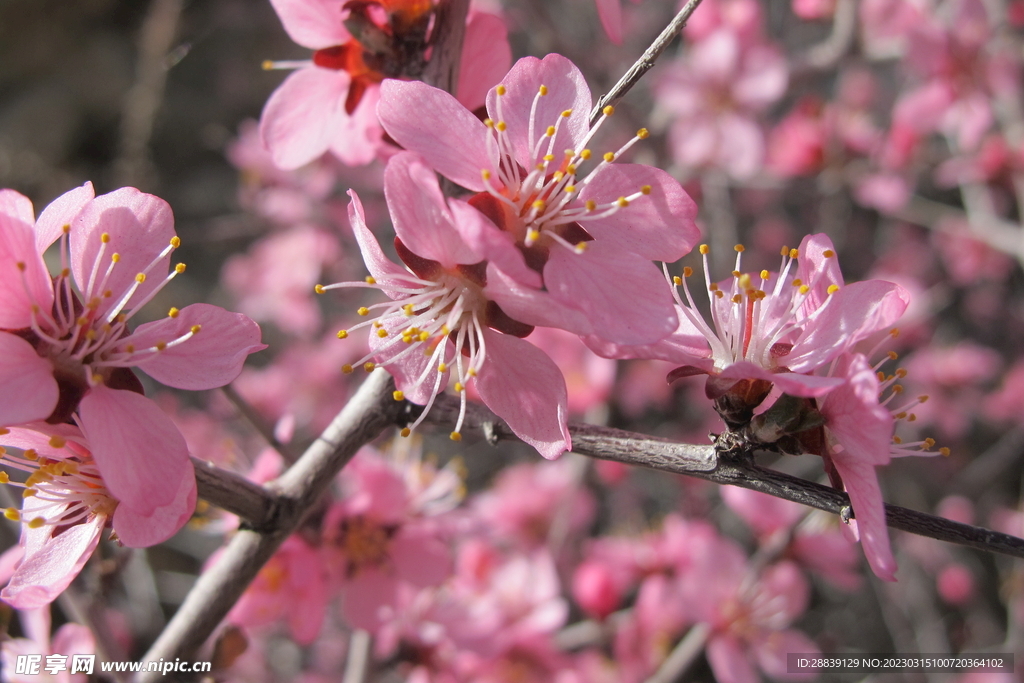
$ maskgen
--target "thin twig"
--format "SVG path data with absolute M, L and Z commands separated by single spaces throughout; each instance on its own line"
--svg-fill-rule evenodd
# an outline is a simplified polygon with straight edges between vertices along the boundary
M 271 485 L 278 493 L 281 507 L 276 528 L 267 534 L 243 529 L 235 535 L 217 562 L 202 574 L 164 631 L 142 659 L 146 661 L 191 659 L 228 612 L 258 573 L 331 484 L 337 474 L 364 444 L 377 436 L 390 424 L 394 423 L 400 404 L 392 399 L 393 381 L 383 369 L 373 372 L 325 431 L 281 478 Z M 136 680 L 140 683 L 150 683 L 165 679 L 158 673 L 144 672 Z
M 717 483 L 739 486 L 839 515 L 851 505 L 847 494 L 745 461 L 719 459 L 712 445 L 677 444 L 625 431 L 570 422 L 573 451 L 580 454 L 700 478 Z M 983 528 L 959 523 L 902 507 L 886 504 L 888 526 L 915 534 L 991 552 L 1024 558 L 1024 539 Z M 466 414 L 463 434 L 479 429 L 487 440 L 493 443 L 505 439 L 515 439 L 515 435 L 506 424 L 483 406 L 472 404 Z M 441 424 L 453 424 L 459 411 L 459 399 L 446 394 L 438 397 L 426 421 Z M 403 421 L 420 409 L 410 404 Z
M 351 634 L 342 683 L 364 683 L 371 659 L 371 636 L 366 630 L 358 629 Z
M 708 624 L 700 623 L 692 627 L 676 646 L 655 673 L 647 679 L 645 683 L 672 683 L 680 678 L 703 651 L 712 630 Z
M 701 0 L 691 0 L 687 3 L 645 51 L 641 56 L 620 79 L 609 92 L 599 98 L 597 104 L 591 114 L 590 120 L 591 126 L 598 120 L 604 107 L 608 105 L 614 105 L 625 96 L 654 65 L 657 59 L 672 41 L 682 30 Z
M 274 428 L 263 417 L 232 385 L 228 384 L 220 388 L 223 394 L 242 416 L 273 449 L 279 453 L 286 462 L 293 463 L 297 460 L 297 454 L 293 452 L 289 445 L 281 442 L 274 433 Z
M 209 462 L 193 457 L 192 462 L 195 469 L 199 497 L 229 512 L 238 516 L 254 530 L 268 530 L 276 527 L 276 521 L 280 514 L 280 500 L 276 494 L 236 473 L 220 468 Z
M 832 31 L 826 39 L 810 48 L 803 54 L 795 58 L 791 68 L 794 75 L 806 71 L 822 71 L 834 68 L 852 46 L 856 35 L 857 21 L 857 0 L 839 0 L 835 7 Z

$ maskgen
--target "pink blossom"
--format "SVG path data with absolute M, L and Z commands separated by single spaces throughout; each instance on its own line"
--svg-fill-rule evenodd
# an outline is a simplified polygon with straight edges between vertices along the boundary
M 489 264 L 462 235 L 486 229 L 486 219 L 465 202 L 444 199 L 434 174 L 416 154 L 405 152 L 392 157 L 385 174 L 385 188 L 396 233 L 395 246 L 405 269 L 387 259 L 367 226 L 358 197 L 351 191 L 350 219 L 371 276 L 366 283 L 341 283 L 317 288 L 320 292 L 337 287 L 368 286 L 382 290 L 392 301 L 358 309 L 366 317 L 373 308 L 383 311 L 355 327 L 339 332 L 341 339 L 361 327 L 371 327 L 371 352 L 360 363 L 370 370 L 376 364 L 385 367 L 395 378 L 399 397 L 428 406 L 420 418 L 403 433 L 408 434 L 425 416 L 436 395 L 447 386 L 451 374 L 455 375 L 455 388 L 462 400 L 462 411 L 451 437 L 458 441 L 466 404 L 466 387 L 471 381 L 486 405 L 506 421 L 517 435 L 550 459 L 571 447 L 567 426 L 567 392 L 559 368 L 541 351 L 521 338 L 533 329 L 508 315 L 494 299 L 512 291 L 493 262 Z M 531 307 L 541 308 L 549 297 L 538 291 Z M 354 364 L 343 368 L 350 373 Z
M 834 15 L 836 7 L 836 0 L 792 0 L 792 7 L 794 14 L 803 19 L 810 20 L 828 19 Z
M 693 45 L 672 67 L 664 72 L 655 87 L 658 107 L 673 118 L 669 138 L 675 162 L 689 169 L 720 168 L 736 179 L 748 179 L 762 167 L 765 147 L 764 136 L 757 116 L 784 94 L 789 79 L 785 59 L 775 47 L 763 41 L 744 40 L 741 35 L 727 28 L 720 28 Z
M 293 535 L 287 539 L 260 571 L 227 616 L 228 621 L 242 626 L 256 628 L 281 619 L 286 619 L 292 635 L 299 644 L 306 645 L 312 643 L 319 635 L 326 613 L 329 596 L 325 569 L 320 553 L 301 538 Z
M 691 17 L 684 28 L 684 36 L 690 41 L 701 41 L 719 29 L 724 28 L 734 32 L 745 41 L 755 41 L 762 37 L 764 20 L 762 4 L 756 0 L 704 0 L 697 11 Z M 682 8 L 687 0 L 679 0 L 678 7 Z
M 554 328 L 537 328 L 530 336 L 530 341 L 551 357 L 561 370 L 567 384 L 568 396 L 568 407 L 571 414 L 582 416 L 591 410 L 601 405 L 610 397 L 617 367 L 615 361 L 597 356 L 576 335 Z
M 52 424 L 71 423 L 79 425 L 110 495 L 140 515 L 149 516 L 179 500 L 193 474 L 185 442 L 168 417 L 142 393 L 141 384 L 130 368 L 139 367 L 159 382 L 181 389 L 198 390 L 221 386 L 236 378 L 247 355 L 263 348 L 258 326 L 247 318 L 204 303 L 171 310 L 166 318 L 129 330 L 128 321 L 176 275 L 185 270 L 180 263 L 166 276 L 171 252 L 179 245 L 169 206 L 161 199 L 128 187 L 96 198 L 89 183 L 56 199 L 35 222 L 30 201 L 12 190 L 0 191 L 0 337 L 0 388 L 19 399 L 0 406 L 0 426 L 42 421 Z M 63 270 L 51 281 L 41 253 L 59 239 Z
M 603 121 L 615 111 L 609 106 L 594 129 L 587 125 L 592 97 L 578 68 L 562 56 L 551 54 L 542 59 L 520 59 L 499 85 L 488 93 L 487 118 L 483 123 L 447 93 L 418 82 L 385 81 L 378 113 L 385 130 L 400 144 L 423 155 L 435 170 L 476 194 L 468 200 L 492 221 L 464 234 L 468 243 L 502 273 L 507 291 L 495 292 L 496 302 L 512 317 L 530 325 L 559 327 L 578 334 L 594 334 L 621 343 L 649 343 L 668 335 L 677 325 L 670 298 L 650 260 L 676 261 L 691 248 L 699 234 L 693 221 L 697 208 L 675 179 L 659 169 L 643 165 L 614 163 L 626 150 L 649 133 L 644 129 L 617 151 L 598 156 L 586 147 Z M 592 158 L 598 163 L 586 177 L 578 177 L 582 167 Z M 549 300 L 543 307 L 536 302 L 545 292 Z
M 827 131 L 821 116 L 821 106 L 815 102 L 807 100 L 793 109 L 771 132 L 768 139 L 766 165 L 769 170 L 784 177 L 806 175 L 818 172 L 823 166 Z
M 385 145 L 375 111 L 383 78 L 418 76 L 416 60 L 422 60 L 434 4 L 431 0 L 384 0 L 378 4 L 339 0 L 274 0 L 273 5 L 290 37 L 299 44 L 315 51 L 311 62 L 281 63 L 282 68 L 299 66 L 270 97 L 261 116 L 261 135 L 276 164 L 283 169 L 297 169 L 329 151 L 346 165 L 362 165 L 374 160 Z M 483 104 L 483 93 L 498 80 L 512 59 L 503 21 L 494 15 L 472 11 L 468 17 L 461 62 L 479 67 L 461 71 L 456 93 L 473 110 Z M 355 27 L 363 42 L 352 36 L 348 27 Z M 369 12 L 367 5 L 379 8 L 383 12 Z
M 89 677 L 84 673 L 70 674 L 73 655 L 94 655 L 96 651 L 95 640 L 89 628 L 79 624 L 69 622 L 60 627 L 51 639 L 51 622 L 50 607 L 19 610 L 19 616 L 26 638 L 7 638 L 0 645 L 0 674 L 4 683 L 86 683 Z M 17 659 L 24 655 L 40 655 L 39 672 L 35 674 L 17 674 Z M 47 669 L 47 658 L 50 654 L 63 656 L 63 670 Z
M 21 541 L 25 553 L 0 597 L 19 609 L 38 608 L 54 600 L 78 574 L 96 547 L 104 527 L 113 526 L 113 538 L 130 547 L 145 547 L 164 541 L 175 533 L 188 521 L 195 507 L 196 486 L 191 463 L 186 459 L 184 464 L 185 474 L 178 480 L 168 480 L 178 486 L 170 502 L 157 506 L 137 504 L 136 498 L 120 499 L 112 493 L 101 471 L 98 448 L 110 448 L 109 444 L 93 445 L 76 426 L 38 423 L 32 426 L 3 429 L 0 444 L 23 451 L 19 457 L 0 447 L 0 464 L 12 470 L 29 473 L 23 484 L 12 482 L 6 472 L 0 471 L 0 482 L 23 488 L 25 501 L 21 510 L 9 509 L 6 516 L 23 521 Z M 184 449 L 183 438 L 176 431 L 162 436 L 169 441 L 178 440 Z

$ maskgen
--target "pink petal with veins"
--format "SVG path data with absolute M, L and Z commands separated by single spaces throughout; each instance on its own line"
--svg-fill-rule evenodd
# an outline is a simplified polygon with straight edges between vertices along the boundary
M 37 250 L 41 254 L 62 235 L 65 224 L 70 226 L 76 216 L 80 213 L 87 203 L 95 197 L 95 192 L 91 182 L 87 182 L 81 186 L 65 193 L 49 204 L 40 215 L 35 228 Z
M 20 337 L 0 331 L 0 395 L 3 399 L 0 403 L 0 426 L 9 426 L 45 419 L 50 416 L 57 404 L 59 396 L 58 385 L 53 376 L 53 366 L 49 360 L 38 355 L 32 345 Z

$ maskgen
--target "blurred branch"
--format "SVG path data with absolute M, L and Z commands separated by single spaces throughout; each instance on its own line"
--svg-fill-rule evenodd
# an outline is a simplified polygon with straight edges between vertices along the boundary
M 297 456 L 288 445 L 281 442 L 274 433 L 274 427 L 267 422 L 259 412 L 230 384 L 220 388 L 225 396 L 242 416 L 272 448 L 278 452 L 289 465 L 297 460 Z
M 605 106 L 617 104 L 639 81 L 654 65 L 659 56 L 682 30 L 690 17 L 702 0 L 690 0 L 686 4 L 639 58 L 620 79 L 609 92 L 599 98 L 590 118 L 591 126 L 595 123 L 601 115 L 601 111 Z
M 676 646 L 654 674 L 647 679 L 645 683 L 672 683 L 680 678 L 692 664 L 697 657 L 703 652 L 712 628 L 706 623 L 699 623 L 692 627 Z
M 719 458 L 713 445 L 678 444 L 625 431 L 570 422 L 574 453 L 700 478 L 720 484 L 739 486 L 836 514 L 841 514 L 851 506 L 847 494 L 742 460 Z M 887 525 L 896 529 L 989 552 L 1024 558 L 1024 539 L 983 528 L 964 524 L 886 503 Z M 506 424 L 482 405 L 470 404 L 464 423 L 463 434 L 478 429 L 490 443 L 517 438 Z M 438 396 L 426 421 L 437 424 L 454 424 L 459 410 L 459 398 L 445 394 Z M 407 403 L 408 409 L 402 418 L 405 422 L 421 408 Z
M 201 574 L 197 582 L 166 628 L 141 661 L 191 659 L 286 538 L 298 527 L 306 514 L 330 486 L 337 474 L 364 444 L 376 437 L 389 425 L 394 423 L 401 404 L 392 398 L 393 382 L 385 370 L 379 369 L 372 373 L 331 424 L 290 469 L 268 487 L 276 492 L 279 509 L 274 529 L 264 533 L 241 529 L 232 539 L 217 562 Z M 149 683 L 163 679 L 159 673 L 143 672 L 137 678 L 138 683 Z
M 853 0 L 838 0 L 835 8 L 832 31 L 826 39 L 810 48 L 803 54 L 794 58 L 791 69 L 794 76 L 806 71 L 819 71 L 834 68 L 850 49 L 853 44 L 856 33 L 857 23 L 857 2 Z
M 435 18 L 435 35 L 432 41 L 434 45 L 432 55 L 424 71 L 423 81 L 454 94 L 458 83 L 461 55 L 470 0 L 445 0 L 438 5 Z
M 167 57 L 171 50 L 182 9 L 182 0 L 152 0 L 141 31 L 135 83 L 126 96 L 122 114 L 119 157 L 115 163 L 116 180 L 119 185 L 147 185 L 153 172 L 151 168 L 148 149 L 156 116 L 163 100 L 168 64 Z

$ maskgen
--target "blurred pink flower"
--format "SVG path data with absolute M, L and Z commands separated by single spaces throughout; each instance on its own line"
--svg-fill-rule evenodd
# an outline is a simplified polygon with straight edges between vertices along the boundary
M 32 609 L 51 603 L 78 574 L 98 544 L 102 532 L 108 525 L 113 527 L 113 538 L 130 547 L 145 547 L 164 541 L 178 531 L 189 519 L 195 507 L 196 486 L 191 462 L 185 459 L 181 478 L 166 481 L 164 485 L 177 487 L 170 502 L 161 505 L 139 504 L 138 496 L 120 499 L 110 491 L 97 461 L 98 451 L 76 426 L 38 424 L 1 430 L 0 441 L 4 447 L 22 449 L 22 456 L 14 455 L 0 446 L 0 465 L 12 470 L 29 473 L 23 484 L 12 482 L 6 472 L 0 471 L 0 482 L 25 489 L 22 511 L 8 510 L 7 517 L 22 520 L 21 544 L 24 553 L 10 581 L 0 594 L 3 599 L 18 609 Z M 185 440 L 175 431 L 161 436 L 169 441 L 179 440 L 183 449 Z
M 579 334 L 593 334 L 622 343 L 650 343 L 667 335 L 677 326 L 670 295 L 651 260 L 675 261 L 690 250 L 699 234 L 694 221 L 696 206 L 678 183 L 664 171 L 646 165 L 614 163 L 631 146 L 648 135 L 644 128 L 618 151 L 606 153 L 585 178 L 577 177 L 581 166 L 594 156 L 587 146 L 603 121 L 615 111 L 610 106 L 592 129 L 588 123 L 592 97 L 580 71 L 568 59 L 553 53 L 542 59 L 522 58 L 488 95 L 487 120 L 483 123 L 448 94 L 419 82 L 385 81 L 378 111 L 384 128 L 399 144 L 424 156 L 433 169 L 476 194 L 468 201 L 492 221 L 471 232 L 463 230 L 467 243 L 499 270 L 507 290 L 494 293 L 495 300 L 511 317 L 531 325 L 558 327 Z M 537 300 L 546 294 L 543 306 Z
M 35 221 L 30 200 L 11 190 L 0 191 L 0 379 L 3 392 L 20 398 L 0 405 L 0 426 L 42 421 L 55 425 L 70 422 L 80 427 L 107 489 L 125 508 L 145 517 L 179 501 L 193 475 L 185 442 L 168 417 L 142 393 L 142 385 L 130 368 L 138 367 L 165 385 L 190 390 L 215 388 L 234 380 L 247 356 L 262 349 L 259 326 L 244 316 L 203 303 L 171 310 L 166 318 L 129 330 L 128 321 L 176 275 L 185 270 L 181 263 L 166 275 L 171 252 L 179 245 L 169 205 L 159 198 L 128 187 L 94 199 L 92 185 L 88 183 L 56 199 Z M 59 240 L 62 272 L 51 281 L 41 252 Z
M 374 112 L 384 78 L 410 76 L 416 60 L 422 59 L 434 4 L 431 0 L 382 0 L 376 3 L 340 0 L 274 0 L 272 4 L 292 40 L 315 51 L 310 62 L 284 63 L 284 67 L 298 67 L 270 97 L 261 116 L 260 133 L 276 164 L 283 169 L 297 169 L 329 151 L 347 165 L 362 165 L 374 160 L 385 144 Z M 494 15 L 472 11 L 468 17 L 461 62 L 477 68 L 461 70 L 456 93 L 471 110 L 482 105 L 483 93 L 499 79 L 512 60 L 503 20 Z M 348 27 L 354 27 L 358 35 L 354 37 Z
M 546 353 L 560 368 L 567 384 L 568 394 L 568 406 L 570 413 L 581 416 L 608 400 L 615 380 L 617 366 L 614 361 L 595 355 L 576 335 L 554 328 L 536 328 L 528 340 Z
M 90 676 L 81 672 L 70 674 L 73 655 L 96 655 L 95 640 L 89 628 L 80 624 L 69 622 L 60 627 L 51 639 L 51 622 L 50 607 L 39 608 L 19 611 L 19 616 L 26 638 L 5 638 L 0 645 L 0 674 L 4 683 L 86 683 Z M 37 674 L 22 674 L 17 672 L 17 659 L 25 655 L 40 655 L 39 670 Z M 64 666 L 56 669 L 47 668 L 49 655 L 59 655 Z
M 762 37 L 764 19 L 762 5 L 758 0 L 704 0 L 685 26 L 683 34 L 688 41 L 701 41 L 720 28 L 725 28 L 735 33 L 745 41 L 756 41 Z M 678 7 L 682 8 L 687 0 L 679 0 Z
M 365 221 L 358 197 L 351 191 L 350 220 L 371 277 L 367 282 L 341 283 L 316 288 L 321 292 L 337 287 L 370 286 L 381 290 L 393 300 L 371 306 L 384 312 L 338 334 L 342 339 L 358 328 L 371 327 L 370 353 L 358 362 L 368 369 L 380 364 L 393 375 L 399 392 L 396 396 L 427 406 L 420 418 L 404 431 L 406 435 L 424 419 L 436 395 L 445 388 L 453 370 L 462 405 L 452 438 L 458 441 L 466 406 L 466 387 L 471 381 L 486 405 L 505 420 L 517 435 L 550 459 L 570 448 L 567 420 L 567 390 L 559 369 L 547 355 L 523 339 L 533 328 L 508 315 L 494 299 L 512 290 L 492 262 L 488 264 L 463 235 L 487 229 L 485 217 L 465 202 L 444 199 L 432 170 L 415 154 L 403 151 L 391 159 L 385 172 L 385 189 L 396 233 L 395 247 L 406 269 L 387 259 Z M 530 307 L 540 308 L 546 300 L 540 292 Z M 372 308 L 363 306 L 358 313 L 367 317 Z

